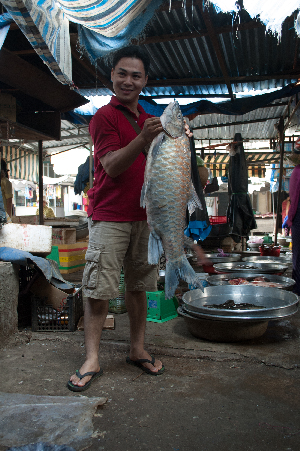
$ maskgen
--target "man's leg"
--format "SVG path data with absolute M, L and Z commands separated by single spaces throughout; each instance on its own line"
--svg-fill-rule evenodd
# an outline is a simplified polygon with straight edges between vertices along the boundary
M 99 359 L 98 357 L 100 340 L 103 327 L 108 311 L 109 301 L 98 300 L 90 298 L 88 298 L 85 306 L 84 317 L 84 332 L 85 340 L 86 360 L 79 370 L 80 374 L 92 371 L 98 372 L 100 370 Z M 87 376 L 80 380 L 75 374 L 71 376 L 70 380 L 74 385 L 83 386 L 91 379 L 91 376 Z
M 144 342 L 146 326 L 147 308 L 147 300 L 145 292 L 135 291 L 129 291 L 125 293 L 125 300 L 130 322 L 130 335 L 131 339 L 130 356 L 129 356 L 131 360 L 143 359 L 147 359 L 151 360 L 151 356 L 144 349 Z M 148 368 L 152 371 L 159 371 L 162 367 L 162 362 L 156 359 L 154 366 L 149 363 L 144 363 L 144 366 Z

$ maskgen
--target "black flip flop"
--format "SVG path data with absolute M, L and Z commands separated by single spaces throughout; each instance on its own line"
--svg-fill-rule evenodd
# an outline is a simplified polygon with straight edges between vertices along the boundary
M 165 368 L 164 366 L 159 370 L 155 372 L 150 370 L 150 369 L 145 367 L 143 364 L 144 363 L 149 363 L 153 365 L 154 367 L 155 359 L 152 355 L 152 360 L 146 359 L 142 359 L 132 360 L 128 357 L 126 358 L 126 362 L 139 368 L 146 373 L 152 375 L 156 376 L 161 374 L 164 372 Z
M 85 390 L 88 389 L 92 382 L 97 378 L 103 375 L 103 371 L 101 368 L 99 372 L 86 372 L 85 374 L 81 375 L 78 369 L 75 373 L 80 380 L 87 376 L 91 375 L 93 377 L 83 386 L 79 386 L 75 385 L 69 380 L 67 384 L 67 388 L 72 391 L 76 392 L 80 392 Z

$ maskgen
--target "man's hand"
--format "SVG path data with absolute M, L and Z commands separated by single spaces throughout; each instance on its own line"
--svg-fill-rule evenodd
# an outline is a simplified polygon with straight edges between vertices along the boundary
M 200 246 L 196 244 L 195 244 L 190 248 L 195 252 L 197 259 L 197 265 L 205 265 L 209 266 L 211 265 L 211 261 L 208 259 Z
M 190 130 L 189 126 L 186 122 L 186 120 L 184 120 L 185 126 L 185 131 L 186 135 L 190 138 L 194 135 L 193 134 Z
M 160 118 L 156 117 L 152 117 L 145 120 L 144 126 L 142 131 L 141 132 L 141 136 L 144 140 L 146 144 L 147 144 L 151 143 L 154 138 L 160 133 L 164 130 L 163 129 Z

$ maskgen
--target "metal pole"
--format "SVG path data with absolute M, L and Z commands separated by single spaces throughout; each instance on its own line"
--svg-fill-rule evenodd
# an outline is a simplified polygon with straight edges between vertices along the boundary
M 42 225 L 44 224 L 43 209 L 43 145 L 42 141 L 38 141 L 38 145 L 39 165 L 39 224 Z
M 89 141 L 90 145 L 90 149 L 89 166 L 89 188 L 90 190 L 93 186 L 93 176 L 92 172 L 93 168 L 93 150 L 92 152 L 93 146 L 92 140 L 91 137 Z
M 277 244 L 277 235 L 279 227 L 281 216 L 279 213 L 280 212 L 281 200 L 281 192 L 283 173 L 283 168 L 284 146 L 284 142 L 285 136 L 284 129 L 285 131 L 283 117 L 280 118 L 278 130 L 279 129 L 280 152 L 280 164 L 279 183 L 277 201 L 277 212 L 276 216 L 275 237 L 275 247 Z

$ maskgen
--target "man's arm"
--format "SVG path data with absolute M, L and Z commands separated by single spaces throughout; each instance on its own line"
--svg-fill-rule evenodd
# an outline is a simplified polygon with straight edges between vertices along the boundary
M 125 171 L 131 166 L 138 156 L 143 150 L 157 135 L 163 131 L 160 119 L 156 117 L 146 119 L 143 129 L 139 135 L 135 138 L 125 147 L 118 150 L 109 152 L 99 159 L 105 171 L 110 177 L 114 178 L 116 177 Z
M 163 128 L 161 124 L 160 118 L 156 117 L 146 119 L 143 129 L 140 134 L 125 147 L 118 150 L 109 152 L 99 159 L 105 171 L 110 177 L 114 178 L 127 170 L 133 163 L 138 156 L 145 148 L 157 135 L 163 131 Z M 188 125 L 185 122 L 185 132 L 188 137 L 192 136 Z

